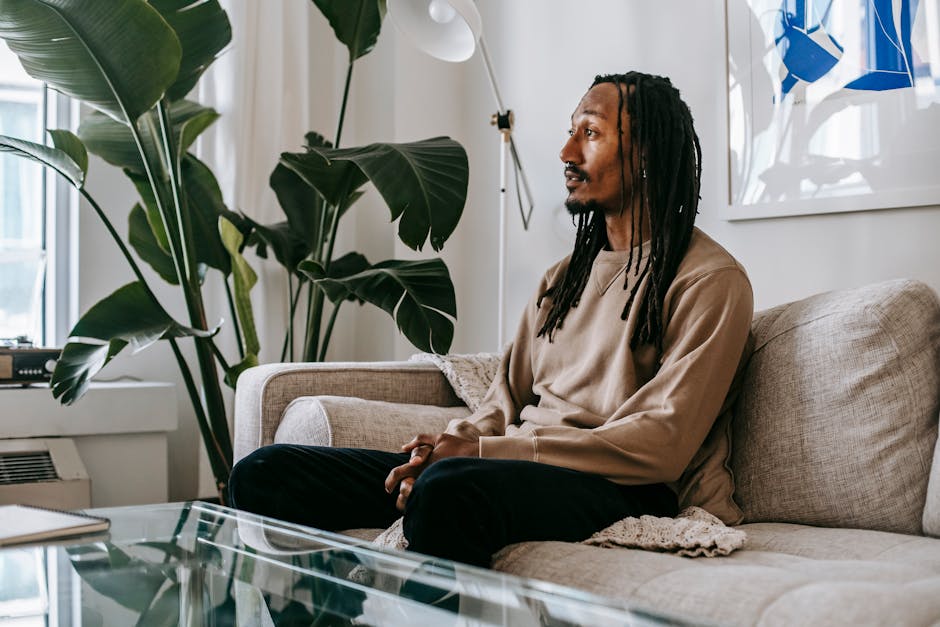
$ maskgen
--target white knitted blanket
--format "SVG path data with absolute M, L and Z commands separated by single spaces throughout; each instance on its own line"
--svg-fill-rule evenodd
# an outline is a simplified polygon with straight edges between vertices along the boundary
M 701 508 L 692 506 L 685 509 L 675 518 L 649 516 L 627 517 L 596 533 L 582 543 L 605 548 L 631 548 L 673 553 L 681 556 L 694 557 L 710 557 L 727 555 L 746 544 L 745 531 L 726 526 L 721 520 Z M 497 371 L 501 356 L 497 353 L 438 355 L 421 353 L 412 356 L 410 360 L 432 362 L 440 368 L 457 395 L 473 412 L 479 407 Z M 401 518 L 373 541 L 379 545 L 402 549 L 407 548 L 407 542 L 402 533 Z

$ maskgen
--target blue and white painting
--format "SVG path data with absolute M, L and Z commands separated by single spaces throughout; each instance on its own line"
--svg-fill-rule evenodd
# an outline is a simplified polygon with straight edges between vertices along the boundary
M 940 0 L 728 0 L 730 218 L 869 209 L 940 203 L 940 104 Z
M 844 32 L 857 26 L 861 32 L 858 40 L 862 45 L 848 52 L 863 57 L 862 74 L 844 85 L 845 89 L 879 91 L 914 87 L 916 62 L 913 52 L 912 37 L 914 22 L 920 2 L 916 0 L 868 0 L 861 6 L 860 21 L 847 24 L 834 22 L 833 11 L 839 0 L 782 0 L 774 25 L 774 42 L 786 72 L 781 84 L 781 92 L 784 97 L 800 82 L 811 83 L 818 81 L 833 70 L 846 53 L 845 46 L 834 33 Z

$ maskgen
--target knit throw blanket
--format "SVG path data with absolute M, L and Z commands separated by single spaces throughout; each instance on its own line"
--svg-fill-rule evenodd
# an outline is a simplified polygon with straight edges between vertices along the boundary
M 606 548 L 629 548 L 665 552 L 688 557 L 711 557 L 727 555 L 745 544 L 746 536 L 744 531 L 726 526 L 721 520 L 701 508 L 693 506 L 685 508 L 676 518 L 660 517 L 648 515 L 624 518 L 584 540 L 584 544 Z M 410 360 L 430 362 L 438 366 L 460 399 L 474 412 L 479 407 L 496 373 L 501 357 L 498 353 L 440 355 L 421 353 L 412 356 Z M 402 549 L 408 548 L 402 531 L 402 522 L 400 518 L 373 541 L 379 545 Z

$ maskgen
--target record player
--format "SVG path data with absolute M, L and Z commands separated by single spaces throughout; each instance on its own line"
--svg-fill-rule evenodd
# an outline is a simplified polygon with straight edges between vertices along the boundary
M 61 349 L 55 348 L 34 347 L 31 341 L 23 336 L 10 339 L 0 338 L 0 384 L 25 384 L 51 381 L 52 373 L 61 354 Z

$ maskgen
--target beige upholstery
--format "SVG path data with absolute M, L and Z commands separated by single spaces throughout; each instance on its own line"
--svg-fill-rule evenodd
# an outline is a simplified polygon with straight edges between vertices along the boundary
M 754 321 L 755 350 L 749 362 L 733 425 L 732 467 L 736 482 L 736 496 L 748 522 L 771 521 L 920 533 L 940 409 L 940 306 L 931 288 L 913 281 L 894 281 L 862 288 L 824 294 L 762 312 Z
M 463 405 L 436 366 L 418 362 L 401 362 L 351 363 L 329 362 L 325 363 L 303 363 L 269 364 L 249 369 L 240 375 L 236 391 L 234 452 L 236 461 L 260 446 L 271 444 L 287 405 L 297 397 L 325 395 L 347 396 L 401 403 L 410 403 L 450 407 Z
M 919 535 L 922 530 L 940 536 L 940 471 L 935 458 L 940 387 L 940 312 L 935 293 L 919 282 L 895 281 L 810 298 L 758 314 L 753 327 L 757 351 L 748 366 L 734 420 L 732 454 L 738 500 L 751 522 L 741 526 L 749 535 L 745 548 L 725 557 L 692 559 L 645 551 L 601 548 L 560 542 L 531 542 L 508 546 L 494 556 L 494 569 L 581 588 L 643 606 L 717 624 L 802 625 L 927 625 L 940 623 L 940 540 Z M 400 440 L 466 412 L 435 367 L 409 362 L 373 364 L 283 364 L 251 369 L 242 375 L 236 395 L 236 455 L 240 457 L 261 445 L 282 441 L 393 449 Z M 373 538 L 379 530 L 353 530 L 357 538 Z
M 275 434 L 274 442 L 296 443 L 300 442 L 335 447 L 363 447 L 392 452 L 400 451 L 400 447 L 419 433 L 438 433 L 443 431 L 449 420 L 466 417 L 470 412 L 465 406 L 443 407 L 416 404 L 394 403 L 336 396 L 325 396 L 313 397 L 305 396 L 292 400 L 285 409 L 283 418 Z

